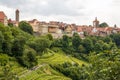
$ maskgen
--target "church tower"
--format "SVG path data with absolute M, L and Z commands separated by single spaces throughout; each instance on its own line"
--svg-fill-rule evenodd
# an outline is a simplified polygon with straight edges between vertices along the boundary
M 15 19 L 18 23 L 19 21 L 19 11 L 18 9 L 15 11 L 16 19 Z
M 99 21 L 97 20 L 97 16 L 93 22 L 93 27 L 99 27 Z

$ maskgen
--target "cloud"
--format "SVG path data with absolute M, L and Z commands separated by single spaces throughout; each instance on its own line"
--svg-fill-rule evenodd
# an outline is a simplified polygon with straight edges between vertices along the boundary
M 65 21 L 63 22 L 82 24 L 92 24 L 93 19 L 97 16 L 101 23 L 102 22 L 106 22 L 111 25 L 118 24 L 120 27 L 120 18 L 119 20 L 120 12 L 119 10 L 120 6 L 120 0 L 1 0 L 0 3 L 0 9 L 4 11 L 8 16 L 14 18 L 14 13 L 15 9 L 19 9 L 20 11 L 20 16 L 22 20 L 25 19 L 31 19 L 35 18 L 41 20 L 49 21 L 50 20 Z
M 19 7 L 23 4 L 27 3 L 27 0 L 2 0 L 1 2 L 0 0 L 0 4 L 3 5 L 7 6 L 12 8 Z
M 25 1 L 21 0 L 15 0 L 13 1 L 9 0 L 5 0 L 1 2 L 0 3 L 7 6 L 8 6 L 12 8 L 16 8 L 16 7 L 20 9 L 21 10 L 26 13 L 26 12 L 28 13 L 47 16 L 52 15 L 61 15 L 74 16 L 83 15 L 85 14 L 80 11 L 77 9 L 81 9 L 84 7 L 82 6 L 78 6 L 79 4 L 77 2 L 79 2 L 80 1 L 76 0 L 77 1 L 76 3 L 78 5 L 74 5 L 73 2 L 73 0 L 23 0 Z M 73 3 L 70 3 L 71 2 Z

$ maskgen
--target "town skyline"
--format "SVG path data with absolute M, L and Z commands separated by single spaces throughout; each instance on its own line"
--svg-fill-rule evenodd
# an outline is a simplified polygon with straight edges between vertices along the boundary
M 21 10 L 20 11 L 20 20 L 27 20 L 38 19 L 40 21 L 45 21 L 47 22 L 52 21 L 56 21 L 63 22 L 71 24 L 74 23 L 80 25 L 92 25 L 92 19 L 93 21 L 95 17 L 98 17 L 98 19 L 101 23 L 104 22 L 108 23 L 110 26 L 114 26 L 115 23 L 118 26 L 120 26 L 119 17 L 120 12 L 118 10 L 120 2 L 119 0 L 107 0 L 103 2 L 105 3 L 100 3 L 104 0 L 99 1 L 95 0 L 90 1 L 86 0 L 75 0 L 77 1 L 71 0 L 65 0 L 67 1 L 61 0 L 62 1 L 54 0 L 31 0 L 21 1 L 23 0 L 16 1 L 18 0 L 13 1 L 5 0 L 0 2 L 0 11 L 4 11 L 6 15 L 10 18 L 14 19 L 15 15 L 14 11 L 17 9 Z M 14 5 L 15 4 L 17 5 Z M 54 7 L 55 6 L 57 7 Z

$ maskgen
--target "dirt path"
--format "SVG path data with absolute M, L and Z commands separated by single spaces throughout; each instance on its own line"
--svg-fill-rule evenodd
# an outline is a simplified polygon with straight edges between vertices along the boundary
M 19 78 L 25 77 L 27 75 L 33 72 L 34 71 L 35 71 L 40 68 L 46 65 L 47 64 L 41 64 L 43 65 L 39 65 L 35 66 L 27 71 L 27 72 L 19 76 Z

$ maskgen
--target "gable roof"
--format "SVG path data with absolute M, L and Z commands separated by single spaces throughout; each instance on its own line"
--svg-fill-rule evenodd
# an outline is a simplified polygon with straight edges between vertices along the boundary
M 0 19 L 4 19 L 4 17 L 6 17 L 5 13 L 2 11 L 0 11 Z

